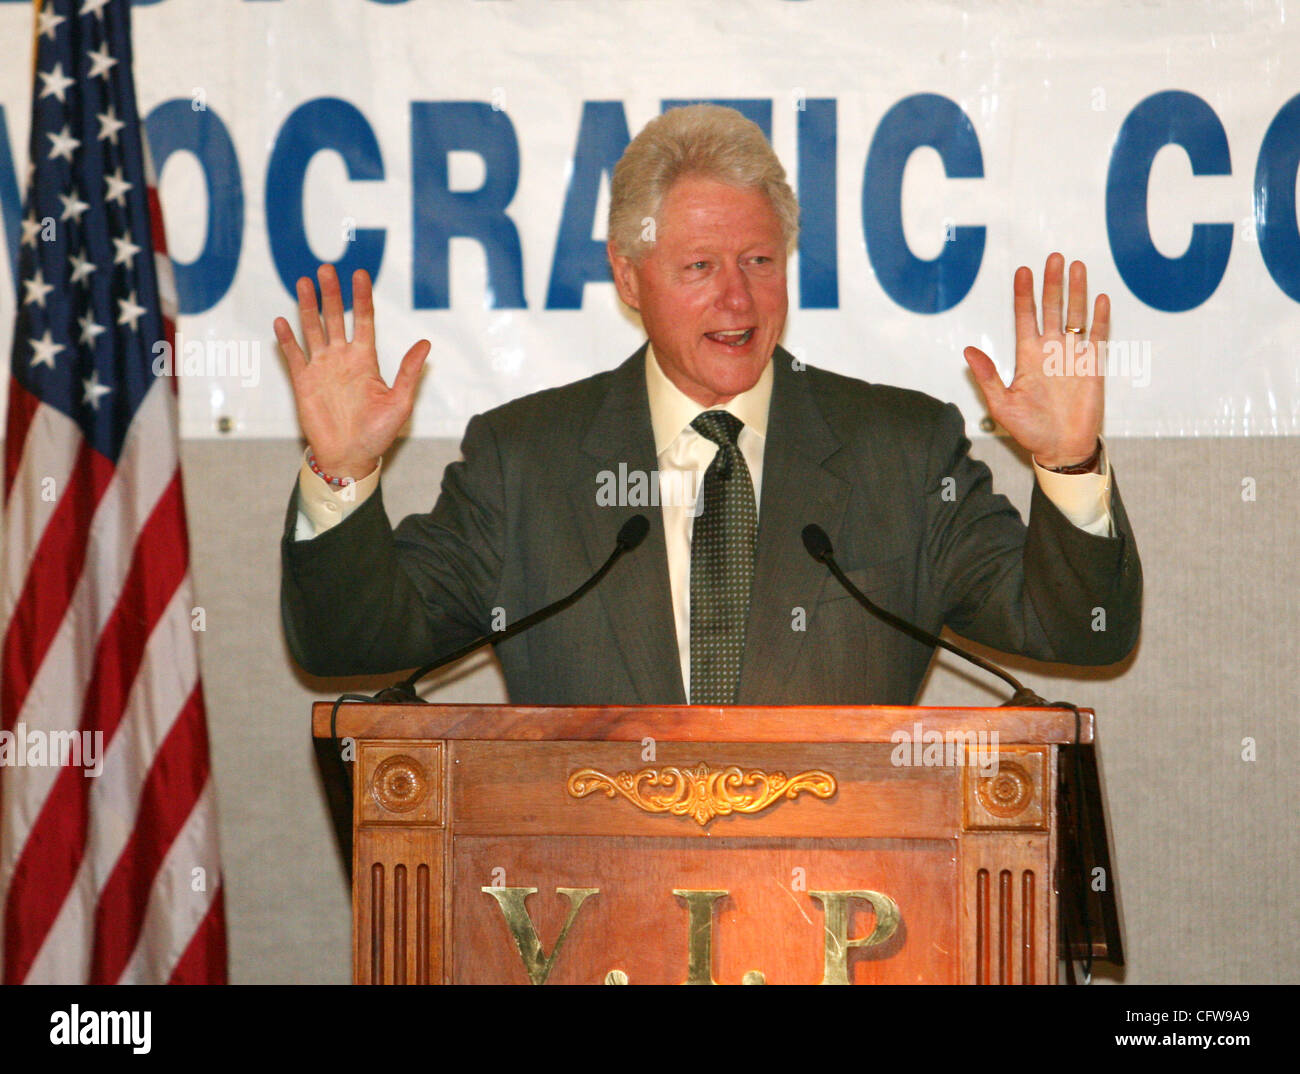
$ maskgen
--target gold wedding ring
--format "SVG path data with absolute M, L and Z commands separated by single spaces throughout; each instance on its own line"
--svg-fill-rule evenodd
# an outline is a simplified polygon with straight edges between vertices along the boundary
M 1081 327 L 1073 328 L 1067 326 L 1063 329 L 1067 333 L 1073 333 L 1080 334 L 1085 331 L 1085 327 Z

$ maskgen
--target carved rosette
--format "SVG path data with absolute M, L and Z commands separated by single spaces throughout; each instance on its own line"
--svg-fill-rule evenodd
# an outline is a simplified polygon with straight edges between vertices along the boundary
M 1033 779 L 1023 767 L 1015 762 L 1001 761 L 996 776 L 980 778 L 976 786 L 976 794 L 981 804 L 989 813 L 1002 818 L 1011 818 L 1023 812 L 1034 797 L 1035 788 Z
M 789 778 L 782 772 L 767 773 L 760 769 L 743 770 L 735 765 L 715 769 L 703 761 L 693 767 L 663 766 L 645 768 L 636 772 L 624 771 L 612 776 L 593 768 L 583 768 L 570 773 L 566 789 L 573 798 L 582 798 L 600 791 L 610 798 L 620 795 L 644 812 L 690 817 L 703 826 L 719 815 L 759 813 L 783 798 L 793 799 L 805 791 L 824 800 L 837 792 L 836 777 L 822 770 L 808 770 Z
M 393 755 L 376 766 L 371 782 L 371 792 L 377 803 L 385 810 L 395 813 L 406 813 L 417 808 L 429 792 L 429 780 L 422 765 L 409 755 Z

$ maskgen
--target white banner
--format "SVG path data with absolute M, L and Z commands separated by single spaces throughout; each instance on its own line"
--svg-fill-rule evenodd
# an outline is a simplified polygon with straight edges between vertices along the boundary
M 983 347 L 1009 378 L 1012 362 L 1011 274 L 1023 262 L 1039 277 L 1053 249 L 1088 264 L 1091 289 L 1110 293 L 1113 307 L 1107 435 L 1293 435 L 1300 431 L 1300 245 L 1296 214 L 1300 129 L 1300 31 L 1278 3 L 857 2 L 850 0 L 257 0 L 157 0 L 134 8 L 135 84 L 161 175 L 162 202 L 183 305 L 178 352 L 184 436 L 296 437 L 290 386 L 270 326 L 277 314 L 296 320 L 291 281 L 323 259 L 374 273 L 382 369 L 390 377 L 410 343 L 427 336 L 434 348 L 411 428 L 413 435 L 458 437 L 470 415 L 518 396 L 614 366 L 642 342 L 638 321 L 619 306 L 602 257 L 609 170 L 630 135 L 673 100 L 736 102 L 767 129 L 804 207 L 801 249 L 790 265 L 791 311 L 783 342 L 802 361 L 866 379 L 913 387 L 959 404 L 976 436 L 984 408 L 960 354 L 967 343 Z M 0 346 L 8 354 L 29 124 L 31 5 L 0 0 L 0 36 L 11 59 L 0 73 L 0 195 L 7 254 L 0 269 Z

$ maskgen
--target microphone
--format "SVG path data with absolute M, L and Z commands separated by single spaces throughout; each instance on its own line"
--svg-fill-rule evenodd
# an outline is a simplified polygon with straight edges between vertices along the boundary
M 878 618 L 916 640 L 932 647 L 940 647 L 1000 678 L 1010 685 L 1015 692 L 1011 699 L 1003 703 L 1003 707 L 1052 707 L 1043 699 L 1023 685 L 1007 672 L 991 662 L 950 643 L 876 605 L 849 580 L 835 560 L 830 539 L 822 528 L 814 523 L 803 528 L 802 537 L 806 549 L 812 558 L 825 565 L 836 579 L 861 605 Z
M 628 519 L 619 530 L 614 549 L 602 566 L 582 585 L 565 597 L 532 613 L 505 629 L 486 634 L 418 669 L 405 680 L 383 689 L 374 695 L 373 700 L 420 704 L 427 703 L 415 693 L 415 684 L 427 675 L 470 654 L 485 645 L 499 643 L 572 605 L 598 584 L 623 555 L 639 546 L 649 532 L 650 524 L 645 515 L 637 514 Z
M 626 521 L 620 529 L 616 539 L 616 545 L 625 552 L 633 550 L 642 542 L 649 532 L 650 524 L 645 515 L 637 514 Z

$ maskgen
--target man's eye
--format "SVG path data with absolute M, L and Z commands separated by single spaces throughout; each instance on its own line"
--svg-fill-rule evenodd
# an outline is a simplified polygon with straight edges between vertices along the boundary
M 703 260 L 691 262 L 688 268 L 695 270 L 702 270 L 708 268 L 708 262 Z

